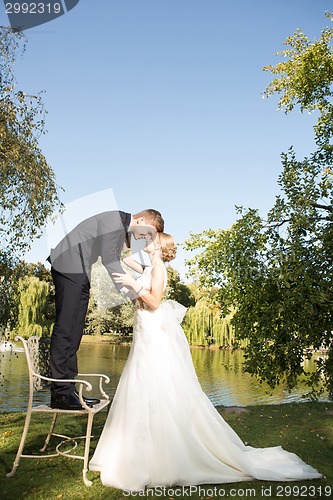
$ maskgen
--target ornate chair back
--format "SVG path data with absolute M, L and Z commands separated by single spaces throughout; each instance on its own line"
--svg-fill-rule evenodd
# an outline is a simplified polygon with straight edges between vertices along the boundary
M 37 391 L 49 388 L 51 384 L 50 382 L 40 378 L 38 375 L 45 377 L 51 378 L 50 351 L 50 346 L 51 342 L 50 338 L 33 336 L 26 340 L 22 341 L 24 346 L 28 366 L 30 383 L 32 384 L 32 389 Z

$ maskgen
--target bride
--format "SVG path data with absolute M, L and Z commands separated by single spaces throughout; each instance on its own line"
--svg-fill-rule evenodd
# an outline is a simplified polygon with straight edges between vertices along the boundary
M 188 344 L 180 323 L 187 309 L 172 300 L 161 302 L 167 281 L 165 263 L 176 257 L 176 246 L 172 236 L 159 232 L 154 240 L 147 242 L 145 249 L 151 259 L 151 266 L 143 267 L 128 256 L 124 262 L 142 274 L 136 281 L 128 274 L 114 274 L 115 281 L 129 288 L 138 296 L 131 350 L 116 391 L 110 411 L 96 449 L 90 463 L 90 470 L 101 471 L 101 480 L 104 485 L 132 491 L 140 491 L 147 487 L 168 486 L 178 485 L 183 486 L 236 482 L 255 479 L 275 481 L 289 481 L 320 478 L 321 474 L 292 453 L 286 451 L 280 447 L 256 448 L 245 445 L 214 407 L 201 388 L 194 369 Z

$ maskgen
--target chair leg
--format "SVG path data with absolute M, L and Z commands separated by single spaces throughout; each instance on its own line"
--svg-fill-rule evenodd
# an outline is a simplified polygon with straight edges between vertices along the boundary
M 19 465 L 20 459 L 21 458 L 25 443 L 30 423 L 31 417 L 31 407 L 29 407 L 27 411 L 26 419 L 19 447 L 13 464 L 12 470 L 8 473 L 7 472 L 6 477 L 12 477 L 15 473 Z
M 91 481 L 87 478 L 88 466 L 89 453 L 90 449 L 91 434 L 93 419 L 93 414 L 89 412 L 88 415 L 87 428 L 86 433 L 86 437 L 85 450 L 84 457 L 83 476 L 83 480 L 86 486 L 90 486 L 92 485 L 92 481 Z
M 44 452 L 46 449 L 51 437 L 56 421 L 57 417 L 57 413 L 54 413 L 51 424 L 50 429 L 46 437 L 44 445 L 40 450 L 40 452 Z

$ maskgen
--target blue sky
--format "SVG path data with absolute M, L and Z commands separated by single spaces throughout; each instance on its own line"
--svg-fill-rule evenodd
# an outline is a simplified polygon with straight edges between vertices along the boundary
M 261 95 L 271 78 L 262 68 L 281 60 L 273 55 L 283 48 L 283 41 L 299 27 L 311 38 L 320 36 L 321 29 L 330 22 L 324 15 L 325 10 L 333 10 L 332 1 L 324 0 L 174 0 L 81 0 L 75 8 L 57 20 L 27 31 L 28 43 L 26 53 L 16 63 L 17 86 L 29 94 L 45 90 L 43 99 L 48 113 L 46 123 L 48 133 L 40 140 L 43 152 L 56 173 L 57 183 L 66 190 L 60 195 L 65 203 L 101 190 L 112 189 L 119 208 L 133 213 L 144 208 L 158 208 L 166 220 L 166 231 L 172 233 L 179 242 L 185 241 L 191 231 L 196 233 L 209 228 L 229 228 L 236 219 L 235 204 L 258 208 L 263 216 L 271 206 L 278 191 L 276 181 L 281 169 L 280 154 L 293 144 L 300 159 L 313 150 L 313 117 L 298 112 L 288 115 L 276 111 L 277 99 L 264 100 Z M 44 260 L 48 253 L 46 239 L 41 239 L 26 258 L 33 261 Z M 184 275 L 184 252 L 180 251 L 174 266 Z M 1 24 L 8 24 L 1 2 Z

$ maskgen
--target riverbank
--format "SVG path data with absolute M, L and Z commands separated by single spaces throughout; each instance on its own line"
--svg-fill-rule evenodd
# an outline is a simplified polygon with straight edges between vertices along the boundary
M 126 336 L 118 334 L 91 335 L 90 335 L 85 334 L 82 338 L 81 343 L 88 344 L 103 344 L 126 345 L 131 345 L 132 341 L 132 335 L 128 335 Z M 190 345 L 191 349 L 193 348 L 197 349 L 224 350 L 233 350 L 233 347 L 223 346 L 223 347 L 216 344 L 211 344 L 210 346 L 206 345 Z M 312 352 L 317 354 L 324 355 L 327 353 L 328 349 L 320 349 Z M 305 354 L 311 351 L 308 350 L 303 353 Z
M 106 334 L 102 335 L 83 335 L 81 343 L 88 344 L 104 344 L 125 345 L 131 345 L 132 341 L 132 335 L 125 336 L 121 335 L 113 334 Z M 203 349 L 218 350 L 223 348 L 215 344 L 209 346 L 197 345 L 190 345 L 191 348 L 199 349 Z M 224 350 L 232 350 L 232 347 L 223 347 Z
M 105 334 L 103 335 L 83 335 L 81 342 L 81 343 L 88 344 L 104 344 L 125 345 L 130 345 L 132 342 L 132 335 L 124 336 L 125 335 L 109 334 Z
M 330 498 L 329 486 L 333 495 L 333 403 L 294 403 L 292 404 L 259 406 L 242 408 L 217 408 L 223 417 L 235 430 L 246 443 L 255 447 L 261 447 L 281 445 L 286 449 L 295 453 L 322 473 L 326 477 L 319 480 L 290 483 L 274 483 L 258 481 L 210 486 L 206 485 L 196 491 L 192 490 L 191 499 L 221 498 L 222 494 L 215 496 L 214 491 L 223 490 L 225 495 L 237 499 L 248 497 L 261 499 L 268 495 L 270 500 L 280 498 Z M 38 500 L 62 499 L 67 500 L 117 500 L 124 499 L 124 491 L 102 487 L 98 473 L 88 473 L 94 484 L 89 489 L 82 484 L 82 462 L 61 457 L 41 460 L 23 459 L 14 477 L 10 479 L 5 478 L 5 473 L 10 470 L 20 439 L 24 423 L 24 413 L 1 413 L 0 418 L 0 435 L 1 449 L 0 472 L 1 476 L 0 487 L 0 497 L 9 500 L 25 499 Z M 49 419 L 45 416 L 33 415 L 31 430 L 27 440 L 26 452 L 37 452 L 43 440 L 43 435 L 47 431 Z M 83 435 L 85 418 L 69 416 L 60 420 L 58 430 L 61 434 L 69 424 L 74 435 Z M 94 434 L 97 438 L 102 430 L 106 414 L 97 414 L 94 425 Z M 180 490 L 169 490 L 164 498 L 190 498 L 187 494 L 179 495 Z M 145 498 L 161 498 L 161 494 L 150 494 Z M 92 448 L 97 444 L 94 438 Z M 139 498 L 135 495 L 127 498 Z M 83 452 L 80 446 L 78 452 Z

